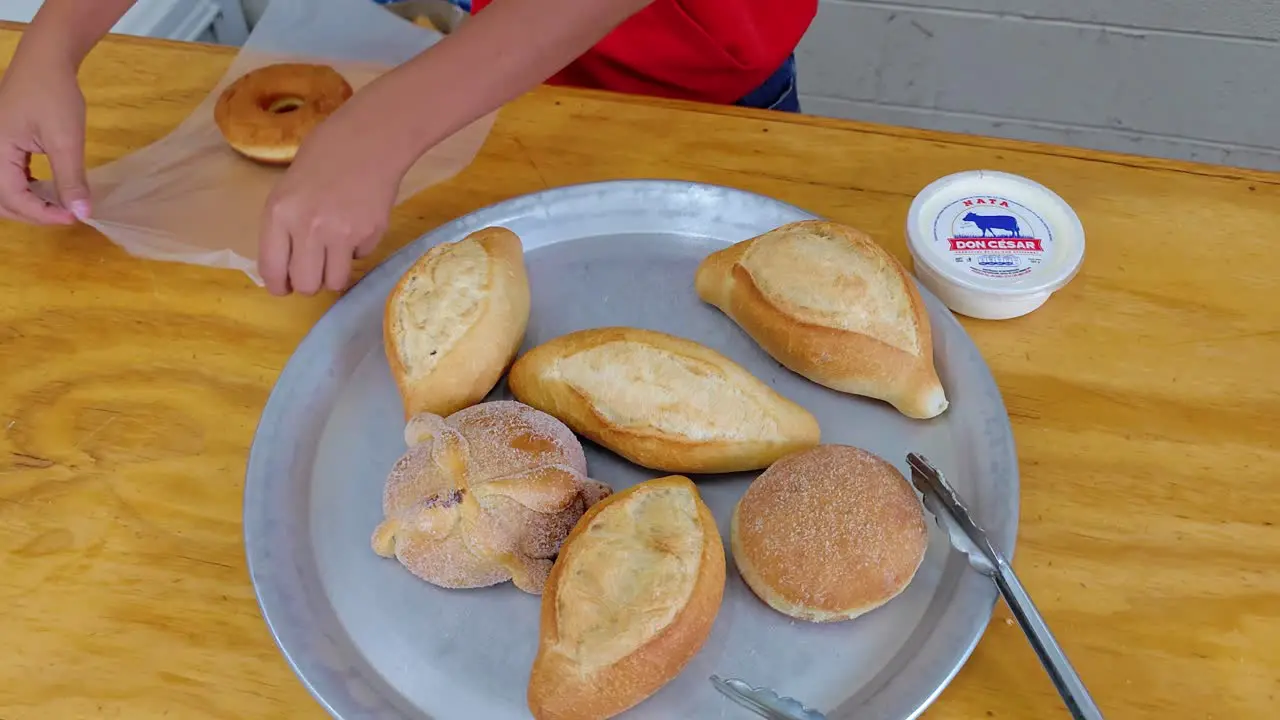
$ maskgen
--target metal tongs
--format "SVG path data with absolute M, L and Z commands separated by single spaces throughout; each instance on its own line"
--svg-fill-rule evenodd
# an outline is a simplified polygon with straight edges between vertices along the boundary
M 754 712 L 767 720 L 826 720 L 825 716 L 817 711 L 809 708 L 793 698 L 782 696 L 767 687 L 754 687 L 736 678 L 725 679 L 713 674 L 710 679 L 714 687 L 737 704 Z
M 939 471 L 920 454 L 910 453 L 907 458 L 913 484 L 921 492 L 925 506 L 947 534 L 953 547 L 966 555 L 971 566 L 979 572 L 993 579 L 1075 720 L 1104 720 L 1101 713 L 1005 558 L 993 546 L 982 529 L 978 527 L 954 490 Z M 713 674 L 711 681 L 720 692 L 744 707 L 769 720 L 826 720 L 821 713 L 765 687 L 753 687 L 738 679 L 723 679 Z
M 954 490 L 939 471 L 919 454 L 912 453 L 907 456 L 913 484 L 922 494 L 925 507 L 934 515 L 939 526 L 948 533 L 952 546 L 966 555 L 971 566 L 979 572 L 992 578 L 1046 670 L 1074 720 L 1103 720 L 1103 716 L 1007 561 L 993 546 L 982 529 L 977 526 Z

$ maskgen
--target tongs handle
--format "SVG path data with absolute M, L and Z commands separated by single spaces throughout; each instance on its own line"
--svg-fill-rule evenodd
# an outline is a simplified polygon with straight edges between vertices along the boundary
M 994 578 L 998 588 L 1046 670 L 1074 720 L 1103 720 L 1103 716 L 1081 679 L 1072 666 L 1027 592 L 1018 579 L 1011 566 L 1002 557 L 997 556 L 996 571 Z
M 907 459 L 913 483 L 922 494 L 924 503 L 947 532 L 953 548 L 965 554 L 973 568 L 992 578 L 1041 661 L 1074 720 L 1103 720 L 1103 716 L 1011 567 L 1002 554 L 993 546 L 983 530 L 975 523 L 958 495 L 942 473 L 920 454 L 909 453 Z

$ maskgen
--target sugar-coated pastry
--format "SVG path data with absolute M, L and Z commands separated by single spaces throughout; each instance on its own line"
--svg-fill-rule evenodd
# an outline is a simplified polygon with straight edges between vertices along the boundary
M 433 584 L 449 588 L 476 588 L 511 580 L 528 593 L 541 593 L 553 560 L 573 526 L 587 509 L 611 492 L 605 484 L 587 478 L 584 452 L 575 436 L 555 418 L 514 401 L 497 401 L 474 405 L 446 418 L 420 413 L 408 423 L 405 433 L 409 448 L 392 469 L 385 483 L 383 502 L 385 520 L 375 529 L 371 546 L 381 556 L 395 558 L 413 574 Z
M 873 610 L 897 596 L 912 580 L 923 558 L 927 544 L 927 528 L 921 504 L 911 485 L 894 466 L 872 453 L 845 445 L 825 445 L 778 460 L 752 483 L 735 508 L 731 524 L 731 546 L 737 570 L 754 593 L 775 610 L 795 618 L 817 622 L 847 620 Z

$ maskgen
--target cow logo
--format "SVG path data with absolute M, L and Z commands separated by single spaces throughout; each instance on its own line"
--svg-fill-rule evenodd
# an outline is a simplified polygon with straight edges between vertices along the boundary
M 989 235 L 996 236 L 996 229 L 1005 232 L 1012 236 L 1019 236 L 1020 228 L 1017 217 L 1012 215 L 982 214 L 968 212 L 963 216 L 962 221 L 976 226 L 981 232 L 983 237 Z
M 948 204 L 936 217 L 934 225 L 934 248 L 950 266 L 965 273 L 990 278 L 1019 278 L 1031 273 L 1046 260 L 1053 242 L 1052 233 L 1043 218 L 1026 206 L 1004 197 L 986 195 L 965 197 Z

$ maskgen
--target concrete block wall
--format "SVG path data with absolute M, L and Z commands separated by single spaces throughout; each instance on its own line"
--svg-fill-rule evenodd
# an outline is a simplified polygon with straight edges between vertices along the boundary
M 801 95 L 804 111 L 813 114 L 1280 171 L 1280 0 L 821 0 L 820 14 L 798 50 Z M 242 0 L 250 23 L 260 15 L 268 0 Z
M 819 16 L 798 51 L 801 100 L 807 113 L 1280 171 L 1280 0 L 900 0 L 822 0 Z

